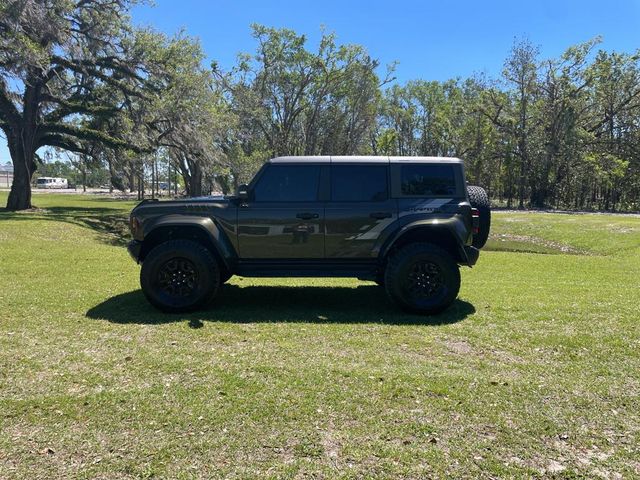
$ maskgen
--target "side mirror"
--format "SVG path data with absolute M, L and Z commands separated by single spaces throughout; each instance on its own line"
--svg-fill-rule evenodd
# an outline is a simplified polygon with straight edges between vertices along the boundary
M 240 200 L 245 201 L 249 199 L 249 189 L 248 185 L 244 184 L 242 184 L 238 187 L 237 196 Z

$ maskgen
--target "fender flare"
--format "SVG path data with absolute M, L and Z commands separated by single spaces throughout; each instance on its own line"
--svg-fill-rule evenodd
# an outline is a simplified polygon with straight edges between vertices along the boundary
M 229 269 L 237 256 L 232 244 L 226 235 L 213 219 L 207 217 L 203 217 L 183 215 L 166 215 L 157 218 L 145 223 L 143 227 L 144 239 L 146 239 L 161 229 L 167 228 L 194 227 L 205 234 L 217 254 L 224 264 L 227 269 Z
M 468 231 L 461 219 L 453 217 L 446 218 L 433 218 L 410 221 L 399 228 L 381 240 L 381 243 L 375 247 L 378 251 L 378 257 L 383 260 L 389 252 L 401 237 L 410 232 L 419 229 L 428 229 L 432 232 L 445 232 L 455 240 L 456 248 L 459 263 L 467 264 L 471 263 L 465 247 L 465 235 Z

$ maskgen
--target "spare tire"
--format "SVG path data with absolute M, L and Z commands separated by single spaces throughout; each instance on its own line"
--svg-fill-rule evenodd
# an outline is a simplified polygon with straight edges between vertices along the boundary
M 467 189 L 471 206 L 479 211 L 479 232 L 474 234 L 472 245 L 477 248 L 482 248 L 486 243 L 490 232 L 491 214 L 490 205 L 487 193 L 482 187 L 476 186 L 468 186 Z

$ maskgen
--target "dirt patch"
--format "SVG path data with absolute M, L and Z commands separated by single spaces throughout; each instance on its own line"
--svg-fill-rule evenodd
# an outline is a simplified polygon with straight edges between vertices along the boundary
M 443 344 L 446 348 L 449 354 L 467 356 L 474 356 L 480 358 L 499 362 L 504 365 L 523 364 L 523 359 L 514 354 L 503 350 L 496 349 L 492 347 L 478 348 L 464 340 L 444 340 Z
M 554 209 L 535 209 L 537 210 L 527 209 L 517 210 L 498 207 L 492 207 L 492 211 L 503 213 L 514 214 L 548 214 L 555 215 L 553 214 L 576 215 L 604 215 L 624 217 L 633 217 L 640 218 L 640 212 L 619 212 L 597 211 L 586 211 Z
M 589 255 L 592 253 L 564 244 L 531 236 L 507 234 L 490 235 L 490 242 L 488 250 L 507 251 L 530 253 L 555 254 Z
M 328 428 L 322 432 L 321 444 L 324 454 L 329 460 L 335 468 L 337 468 L 340 455 L 342 447 L 335 435 L 335 430 L 334 426 L 332 422 L 330 422 Z
M 610 232 L 616 233 L 620 233 L 624 234 L 637 232 L 639 230 L 636 228 L 625 226 L 618 225 L 614 224 L 608 224 L 607 227 Z
M 458 354 L 470 354 L 474 352 L 473 348 L 470 344 L 465 341 L 446 341 L 445 343 L 448 349 L 452 352 Z
M 24 215 L 27 214 L 46 214 L 51 212 L 48 209 L 40 208 L 34 206 L 34 207 L 27 209 L 15 211 L 11 211 L 4 209 L 4 211 L 12 213 Z

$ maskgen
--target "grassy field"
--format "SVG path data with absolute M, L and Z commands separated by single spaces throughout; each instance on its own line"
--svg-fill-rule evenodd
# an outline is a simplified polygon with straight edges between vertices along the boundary
M 207 311 L 185 316 L 159 314 L 146 303 L 138 287 L 139 268 L 125 253 L 126 215 L 134 203 L 97 198 L 55 195 L 35 196 L 36 211 L 21 213 L 0 212 L 0 478 L 87 478 L 638 478 L 640 467 L 640 218 L 627 216 L 496 213 L 493 239 L 474 269 L 463 269 L 460 298 L 447 313 L 429 319 L 399 313 L 375 284 L 341 279 L 249 279 L 234 277 Z

